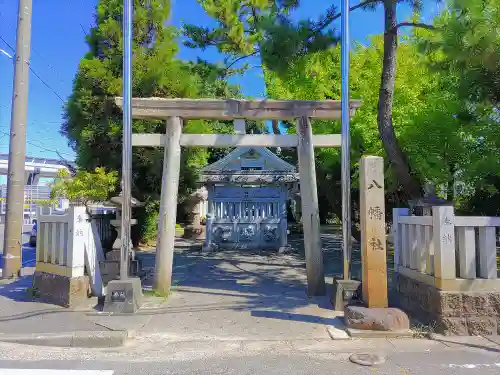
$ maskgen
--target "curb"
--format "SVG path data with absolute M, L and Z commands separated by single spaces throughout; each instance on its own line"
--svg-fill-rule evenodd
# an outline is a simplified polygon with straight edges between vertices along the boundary
M 131 338 L 131 334 L 127 331 L 82 331 L 78 332 L 37 334 L 11 335 L 0 334 L 0 342 L 40 346 L 63 347 L 88 348 L 111 348 L 124 346 L 127 341 Z
M 410 329 L 406 330 L 390 331 L 364 330 L 358 329 L 347 328 L 348 335 L 352 338 L 390 338 L 394 339 L 403 338 L 414 338 L 414 333 Z

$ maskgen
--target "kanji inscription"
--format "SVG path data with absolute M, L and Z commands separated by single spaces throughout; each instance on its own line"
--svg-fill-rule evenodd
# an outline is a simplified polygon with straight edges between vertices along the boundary
M 379 238 L 372 237 L 370 241 L 370 246 L 373 251 L 377 251 L 384 250 L 383 244 Z
M 368 214 L 370 218 L 371 219 L 382 220 L 384 216 L 384 214 L 380 206 L 370 206 L 368 210 Z
M 372 181 L 368 187 L 368 191 L 369 190 L 373 188 L 381 189 L 382 187 L 377 181 L 373 180 Z

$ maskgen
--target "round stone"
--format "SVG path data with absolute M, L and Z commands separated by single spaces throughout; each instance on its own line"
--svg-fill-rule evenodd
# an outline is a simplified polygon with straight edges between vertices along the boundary
M 352 354 L 349 358 L 351 362 L 364 366 L 374 366 L 379 365 L 385 363 L 386 359 L 385 357 L 374 354 L 362 353 L 358 353 L 360 354 Z

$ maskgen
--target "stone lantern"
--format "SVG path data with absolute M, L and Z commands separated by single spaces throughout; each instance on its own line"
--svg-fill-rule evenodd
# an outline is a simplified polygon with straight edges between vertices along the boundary
M 409 201 L 410 210 L 417 216 L 432 216 L 432 207 L 439 206 L 454 206 L 453 202 L 439 197 L 436 194 L 436 190 L 434 185 L 430 184 L 426 184 L 424 188 L 424 193 L 425 193 L 423 198 L 416 199 Z
M 201 209 L 203 202 L 206 202 L 208 198 L 208 192 L 205 187 L 201 187 L 194 192 L 189 197 L 187 204 L 187 209 L 189 213 L 189 217 L 190 223 L 185 227 L 184 234 L 184 238 L 195 239 L 205 239 L 205 227 L 201 223 Z
M 117 238 L 113 244 L 112 249 L 106 256 L 107 260 L 119 261 L 120 260 L 122 244 L 121 239 L 121 214 L 122 212 L 123 198 L 121 194 L 116 197 L 112 197 L 107 203 L 116 207 L 116 219 L 110 221 L 111 225 L 116 229 L 117 233 Z M 139 207 L 143 206 L 143 203 L 132 197 L 131 200 L 131 208 Z M 137 224 L 137 220 L 131 218 L 130 223 L 131 226 Z M 130 247 L 132 250 L 132 243 L 130 243 Z

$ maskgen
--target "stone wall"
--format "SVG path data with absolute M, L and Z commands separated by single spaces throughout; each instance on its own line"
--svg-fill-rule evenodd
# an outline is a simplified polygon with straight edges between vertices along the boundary
M 400 306 L 413 317 L 423 323 L 435 326 L 436 332 L 446 335 L 495 335 L 500 334 L 500 292 L 444 292 L 432 286 L 417 281 L 398 273 L 396 281 L 397 291 Z
M 66 307 L 74 307 L 87 300 L 90 294 L 90 285 L 88 276 L 76 277 L 73 278 L 44 272 L 36 271 L 33 277 L 33 282 L 34 292 L 37 298 L 44 302 Z

